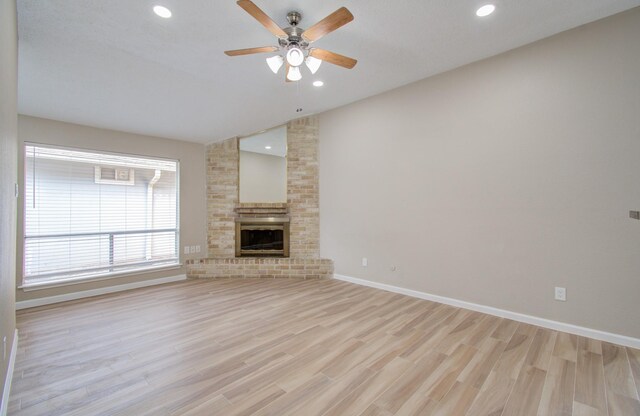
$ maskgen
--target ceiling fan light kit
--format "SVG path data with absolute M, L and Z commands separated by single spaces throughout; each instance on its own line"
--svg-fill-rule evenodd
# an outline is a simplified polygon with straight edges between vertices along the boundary
M 308 29 L 304 30 L 298 26 L 302 17 L 299 12 L 293 11 L 286 14 L 290 26 L 284 29 L 280 28 L 275 22 L 250 0 L 240 0 L 236 3 L 246 11 L 274 35 L 278 38 L 278 47 L 262 47 L 225 51 L 228 56 L 235 56 L 269 52 L 279 52 L 279 54 L 265 59 L 272 72 L 277 74 L 280 68 L 286 63 L 285 77 L 287 81 L 298 81 L 303 78 L 299 67 L 304 63 L 312 74 L 316 73 L 323 61 L 349 69 L 353 68 L 358 62 L 354 59 L 325 50 L 310 47 L 311 43 L 317 40 L 352 21 L 354 17 L 345 7 L 340 8 Z
M 277 55 L 266 59 L 267 64 L 274 74 L 277 74 L 280 68 L 284 63 L 284 59 L 281 55 Z
M 312 56 L 308 56 L 305 61 L 305 63 L 308 68 L 312 74 L 315 74 L 318 70 L 322 62 L 322 60 L 315 58 Z
M 288 80 L 291 81 L 299 81 L 302 77 L 302 75 L 299 68 L 294 66 L 290 66 L 286 75 Z
M 294 46 L 288 50 L 286 57 L 288 63 L 292 66 L 297 67 L 301 65 L 304 61 L 304 55 L 301 49 L 298 48 Z

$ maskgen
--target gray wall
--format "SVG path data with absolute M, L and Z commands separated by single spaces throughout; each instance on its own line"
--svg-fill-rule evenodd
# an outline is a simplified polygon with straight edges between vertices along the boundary
M 58 145 L 81 149 L 97 150 L 176 159 L 180 160 L 180 246 L 179 253 L 182 260 L 205 256 L 206 250 L 206 192 L 205 169 L 205 147 L 201 144 L 133 134 L 78 125 L 20 115 L 18 129 L 20 155 L 18 168 L 21 173 L 24 168 L 24 142 Z M 163 277 L 173 276 L 186 273 L 186 269 L 181 267 L 177 269 L 126 275 L 116 278 L 33 291 L 16 290 L 18 301 L 140 281 Z M 16 284 L 20 285 L 22 278 L 23 203 L 23 199 L 19 197 L 17 249 L 18 266 Z M 182 248 L 186 245 L 201 245 L 201 253 L 185 255 Z M 19 175 L 20 185 L 24 179 L 24 175 Z
M 14 194 L 14 187 L 17 180 L 16 156 L 17 130 L 17 33 L 16 4 L 14 0 L 0 0 L 0 396 L 2 393 L 6 377 L 10 351 L 13 341 L 15 326 L 15 299 L 14 295 L 15 265 L 16 201 Z M 2 344 L 6 336 L 7 355 L 4 357 Z
M 640 7 L 494 57 L 320 115 L 321 256 L 334 259 L 337 273 L 640 338 L 640 221 L 629 219 L 629 210 L 640 210 Z M 553 301 L 554 286 L 567 287 L 568 302 Z M 369 267 L 361 267 L 362 257 L 368 257 Z

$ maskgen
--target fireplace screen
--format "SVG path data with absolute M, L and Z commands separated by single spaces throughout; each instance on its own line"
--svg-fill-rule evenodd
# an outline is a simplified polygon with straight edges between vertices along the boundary
M 253 228 L 249 229 L 241 229 L 241 250 L 273 251 L 274 250 L 279 251 L 283 250 L 284 243 L 283 240 L 283 229 L 258 228 L 260 229 Z
M 274 223 L 267 218 L 261 219 L 243 219 L 236 223 L 236 256 L 239 257 L 251 256 L 256 257 L 288 257 L 289 252 L 288 247 L 288 222 Z

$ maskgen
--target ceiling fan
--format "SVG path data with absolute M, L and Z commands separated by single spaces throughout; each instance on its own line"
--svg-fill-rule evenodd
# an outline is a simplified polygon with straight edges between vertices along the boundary
M 353 68 L 356 64 L 357 60 L 326 50 L 309 46 L 315 41 L 352 21 L 354 17 L 347 8 L 342 7 L 309 28 L 305 30 L 298 26 L 302 16 L 298 11 L 291 11 L 286 15 L 290 26 L 282 29 L 267 15 L 250 0 L 240 0 L 236 3 L 252 16 L 268 30 L 278 38 L 278 46 L 268 46 L 225 51 L 227 56 L 236 56 L 260 53 L 279 53 L 266 59 L 269 68 L 275 73 L 286 63 L 285 77 L 287 81 L 299 81 L 302 77 L 300 66 L 304 63 L 314 75 L 323 61 L 349 69 Z

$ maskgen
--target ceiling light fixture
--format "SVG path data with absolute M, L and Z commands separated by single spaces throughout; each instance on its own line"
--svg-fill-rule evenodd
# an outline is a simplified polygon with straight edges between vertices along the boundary
M 290 66 L 287 75 L 287 79 L 290 81 L 299 81 L 302 77 L 301 73 L 299 68 L 295 66 Z
M 495 11 L 495 5 L 491 4 L 486 4 L 477 9 L 476 14 L 479 17 L 485 17 L 491 14 Z
M 322 87 L 324 84 L 324 82 L 320 80 L 318 80 L 313 82 L 313 86 L 318 87 Z
M 163 18 L 169 18 L 172 16 L 172 12 L 167 8 L 163 6 L 157 5 L 153 7 L 153 9 L 154 13 L 159 16 Z
M 311 74 L 316 74 L 323 61 L 345 68 L 351 69 L 357 64 L 357 60 L 323 49 L 311 47 L 312 43 L 352 21 L 354 18 L 350 11 L 345 7 L 340 8 L 305 30 L 298 26 L 302 18 L 301 12 L 291 10 L 286 16 L 289 26 L 283 29 L 250 0 L 238 0 L 237 4 L 277 37 L 277 45 L 231 50 L 223 52 L 229 56 L 241 56 L 262 53 L 276 54 L 266 59 L 268 66 L 276 74 L 286 61 L 285 77 L 287 81 L 299 81 L 302 77 L 301 67 L 304 62 Z
M 308 56 L 305 61 L 305 63 L 308 68 L 312 74 L 315 74 L 319 68 L 323 61 L 312 56 Z
M 266 151 L 267 150 L 269 150 L 273 147 L 269 146 L 265 146 Z
M 303 63 L 304 59 L 304 55 L 302 51 L 302 50 L 297 47 L 292 47 L 294 48 L 289 49 L 286 56 L 286 59 L 290 66 L 297 67 L 299 66 Z
M 280 68 L 283 64 L 284 63 L 284 59 L 281 55 L 277 55 L 266 59 L 266 61 L 269 67 L 274 73 L 275 74 L 277 74 Z

